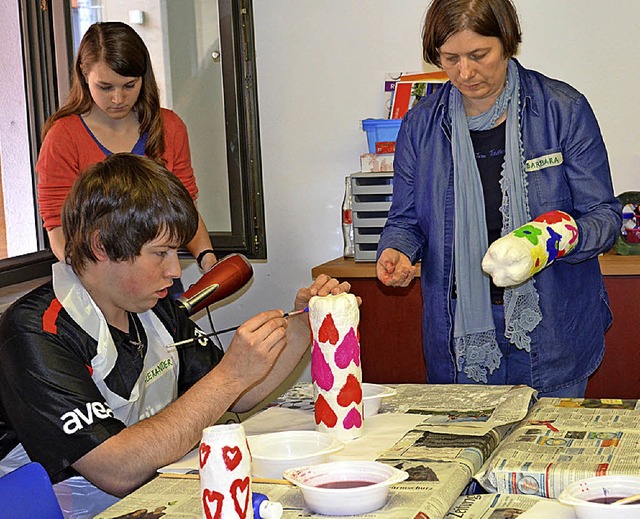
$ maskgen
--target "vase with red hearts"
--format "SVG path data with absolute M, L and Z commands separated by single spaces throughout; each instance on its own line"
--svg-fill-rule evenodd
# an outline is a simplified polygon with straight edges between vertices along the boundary
M 314 411 L 316 430 L 331 434 L 343 442 L 359 438 L 364 435 L 363 422 L 362 373 L 360 359 L 360 344 L 358 331 L 359 319 L 359 309 L 357 299 L 353 294 L 342 293 L 338 295 L 314 296 L 309 302 L 309 317 L 312 334 L 311 373 L 314 392 Z
M 253 519 L 251 492 L 251 458 L 243 425 L 236 423 L 211 426 L 204 429 L 199 449 L 199 468 L 201 492 L 201 499 L 203 507 L 203 519 Z

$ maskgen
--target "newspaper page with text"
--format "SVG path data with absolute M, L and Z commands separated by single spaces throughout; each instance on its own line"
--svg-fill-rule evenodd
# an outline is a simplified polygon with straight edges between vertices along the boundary
M 533 495 L 556 498 L 568 484 L 581 479 L 598 475 L 636 475 L 640 473 L 640 411 L 637 400 L 599 399 L 574 399 L 542 398 L 532 408 L 526 419 L 517 426 L 501 443 L 475 478 L 490 492 Z
M 182 478 L 172 479 L 177 476 L 168 474 L 155 479 L 104 512 L 97 515 L 95 519 L 202 519 L 203 513 L 199 482 L 197 478 L 190 479 Z M 429 484 L 401 484 L 390 489 L 388 501 L 381 509 L 369 513 L 351 517 L 365 519 L 442 519 L 451 505 L 457 498 L 456 490 L 469 476 L 466 470 L 447 464 L 435 468 L 434 472 L 440 480 Z M 331 519 L 332 516 L 314 514 L 307 509 L 302 494 L 298 488 L 290 485 L 252 482 L 251 491 L 267 495 L 270 500 L 281 503 L 284 510 L 283 519 L 315 518 L 320 519 Z
M 396 394 L 383 400 L 379 413 L 411 416 L 417 418 L 391 442 L 380 451 L 377 461 L 392 465 L 409 473 L 409 479 L 391 488 L 388 501 L 382 509 L 356 517 L 372 519 L 443 519 L 500 442 L 508 430 L 525 417 L 535 392 L 531 388 L 518 386 L 431 385 L 411 384 L 394 386 Z M 167 473 L 152 481 L 106 511 L 98 518 L 109 519 L 174 517 L 180 519 L 202 517 L 202 506 L 197 475 Z M 285 510 L 284 519 L 317 517 L 306 508 L 301 491 L 296 487 L 284 484 L 271 484 L 252 482 L 252 491 L 267 494 L 271 500 L 280 502 Z M 312 421 L 313 411 L 313 388 L 308 382 L 296 385 L 270 406 L 302 414 Z M 256 415 L 248 421 L 260 422 L 260 416 Z
M 482 494 L 480 495 L 469 495 L 459 497 L 446 515 L 444 519 L 513 519 L 519 516 L 544 498 L 533 496 L 512 495 L 504 494 Z
M 449 434 L 477 435 L 481 436 L 498 427 L 508 426 L 524 419 L 530 407 L 532 399 L 536 393 L 531 387 L 522 386 L 456 385 L 422 384 L 389 385 L 396 390 L 396 394 L 382 400 L 380 413 L 418 414 L 423 416 L 423 426 L 433 431 L 445 431 Z M 302 382 L 295 385 L 269 406 L 313 411 L 313 387 L 311 383 Z

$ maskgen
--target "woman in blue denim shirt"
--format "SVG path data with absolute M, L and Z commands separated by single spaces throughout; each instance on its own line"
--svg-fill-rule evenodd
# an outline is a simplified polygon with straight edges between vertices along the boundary
M 596 370 L 604 354 L 604 335 L 612 320 L 597 256 L 612 247 L 621 226 L 621 207 L 613 192 L 607 154 L 596 118 L 585 97 L 569 85 L 522 67 L 514 58 L 522 38 L 516 11 L 510 0 L 433 0 L 427 12 L 423 34 L 424 60 L 445 70 L 450 80 L 443 88 L 421 100 L 404 118 L 396 143 L 393 203 L 378 246 L 377 276 L 388 286 L 406 286 L 416 274 L 415 263 L 420 260 L 423 301 L 423 337 L 428 383 L 526 384 L 538 390 L 540 396 L 584 396 L 588 376 Z M 531 277 L 514 286 L 496 286 L 480 265 L 489 245 L 545 213 L 559 210 L 570 216 L 577 233 L 577 246 Z

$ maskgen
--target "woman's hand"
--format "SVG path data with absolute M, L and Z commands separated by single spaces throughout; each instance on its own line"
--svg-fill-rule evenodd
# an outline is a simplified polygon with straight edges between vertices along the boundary
M 417 271 L 417 267 L 411 263 L 408 257 L 404 254 L 392 248 L 387 248 L 382 253 L 379 258 L 376 266 L 377 276 L 380 281 L 387 286 L 402 287 L 408 286 L 415 276 Z

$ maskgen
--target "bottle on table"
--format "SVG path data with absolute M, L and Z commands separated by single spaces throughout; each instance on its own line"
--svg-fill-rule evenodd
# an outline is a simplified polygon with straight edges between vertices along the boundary
M 272 501 L 264 494 L 253 492 L 252 495 L 252 502 L 254 514 L 254 519 L 280 519 L 283 514 L 283 507 L 281 503 Z
M 344 246 L 343 257 L 354 257 L 355 253 L 354 233 L 352 209 L 352 198 L 351 179 L 348 175 L 345 179 L 345 186 L 344 197 L 342 207 L 342 227 Z

